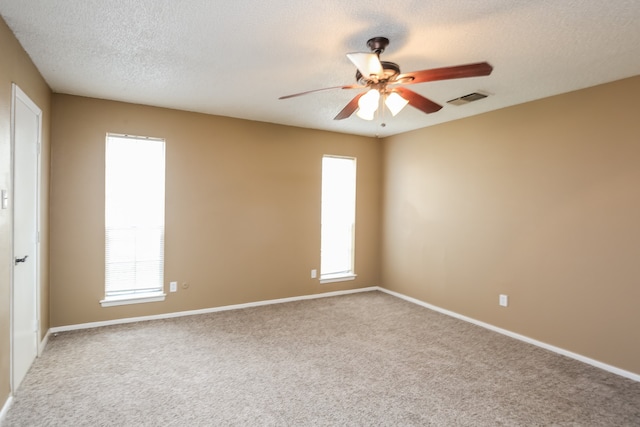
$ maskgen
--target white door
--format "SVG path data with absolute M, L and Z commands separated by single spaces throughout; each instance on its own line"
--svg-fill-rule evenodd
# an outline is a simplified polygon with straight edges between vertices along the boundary
M 41 110 L 14 83 L 13 90 L 13 175 L 13 254 L 14 258 L 12 288 L 12 391 L 15 393 L 37 355 L 39 338 L 38 311 L 38 227 L 39 151 L 41 120 Z

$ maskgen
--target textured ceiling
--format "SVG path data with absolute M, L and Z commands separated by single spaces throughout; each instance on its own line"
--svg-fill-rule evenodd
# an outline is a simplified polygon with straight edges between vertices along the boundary
M 54 92 L 123 101 L 353 134 L 386 136 L 640 74 L 640 2 L 636 0 L 397 0 L 392 2 L 375 0 L 270 1 L 154 0 L 0 0 L 0 12 Z M 403 72 L 486 61 L 495 67 L 490 76 L 411 85 L 411 89 L 445 106 L 441 111 L 427 115 L 407 106 L 399 115 L 366 122 L 355 115 L 339 122 L 332 119 L 358 91 L 335 89 L 279 101 L 279 96 L 325 87 L 355 83 L 355 68 L 345 56 L 346 52 L 369 52 L 365 41 L 374 36 L 386 36 L 392 41 L 381 59 L 398 63 Z M 492 96 L 464 106 L 448 105 L 446 101 L 481 89 Z

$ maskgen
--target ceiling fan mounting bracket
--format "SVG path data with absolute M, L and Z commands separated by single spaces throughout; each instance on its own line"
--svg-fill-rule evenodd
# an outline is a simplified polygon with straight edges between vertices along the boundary
M 367 41 L 367 45 L 371 50 L 373 52 L 379 55 L 382 53 L 389 44 L 389 39 L 388 39 L 384 37 L 376 37 L 372 38 Z

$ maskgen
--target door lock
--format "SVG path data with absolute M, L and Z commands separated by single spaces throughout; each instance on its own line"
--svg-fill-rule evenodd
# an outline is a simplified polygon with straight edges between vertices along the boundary
M 15 258 L 15 265 L 19 264 L 17 263 L 22 263 L 26 262 L 26 260 L 28 256 L 29 255 L 26 255 L 22 258 Z

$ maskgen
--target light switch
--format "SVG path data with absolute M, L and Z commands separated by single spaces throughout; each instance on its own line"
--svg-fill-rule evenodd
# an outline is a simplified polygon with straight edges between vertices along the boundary
M 1 209 L 7 209 L 8 207 L 8 198 L 9 198 L 7 190 L 1 190 L 0 192 L 0 196 L 1 202 L 0 200 Z

